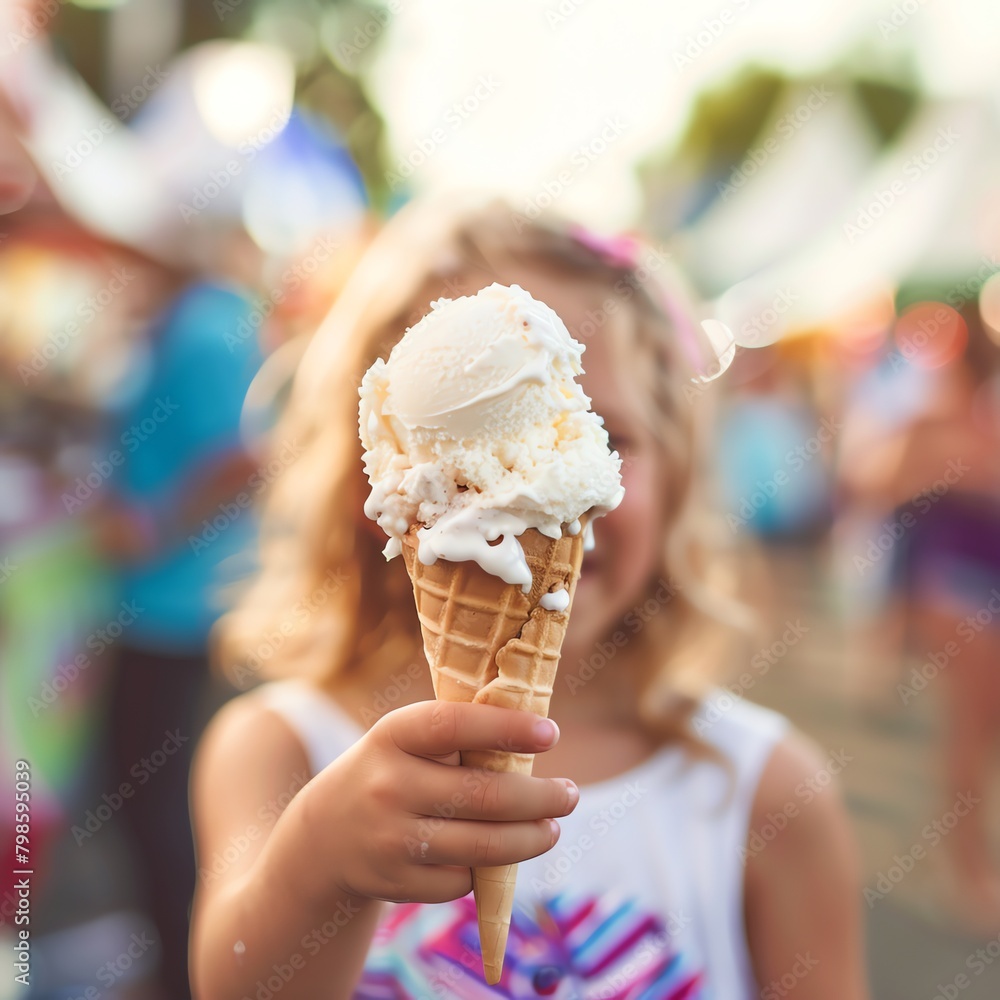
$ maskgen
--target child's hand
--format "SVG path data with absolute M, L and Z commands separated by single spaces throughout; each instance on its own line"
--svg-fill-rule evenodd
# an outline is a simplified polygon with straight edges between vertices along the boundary
M 397 901 L 439 902 L 460 897 L 471 891 L 471 867 L 514 864 L 549 850 L 558 840 L 559 828 L 551 817 L 568 815 L 575 807 L 580 794 L 572 781 L 471 769 L 459 764 L 459 750 L 497 749 L 534 754 L 551 748 L 559 738 L 556 724 L 532 714 L 489 706 L 426 701 L 395 710 L 380 719 L 360 741 L 317 776 L 303 792 L 309 802 L 302 805 L 316 871 L 332 873 L 325 885 L 315 884 L 306 891 Z

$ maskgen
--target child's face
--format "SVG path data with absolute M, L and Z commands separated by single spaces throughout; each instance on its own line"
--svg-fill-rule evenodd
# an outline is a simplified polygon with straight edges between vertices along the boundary
M 645 594 L 650 579 L 660 561 L 663 543 L 663 477 L 657 445 L 636 411 L 634 391 L 609 342 L 612 322 L 628 322 L 627 313 L 611 319 L 587 338 L 581 331 L 593 328 L 586 315 L 599 307 L 599 294 L 584 285 L 533 272 L 511 279 L 556 310 L 573 336 L 587 347 L 582 361 L 586 372 L 580 380 L 596 412 L 604 418 L 612 446 L 623 456 L 622 479 L 626 495 L 618 508 L 595 522 L 596 549 L 586 554 L 562 658 L 574 668 L 590 657 L 594 644 L 619 629 L 630 639 L 634 631 L 624 619 Z

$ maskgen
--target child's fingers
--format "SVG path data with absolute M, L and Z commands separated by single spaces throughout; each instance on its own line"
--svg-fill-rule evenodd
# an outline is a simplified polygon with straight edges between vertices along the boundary
M 553 820 L 539 820 L 531 822 L 480 822 L 468 820 L 448 820 L 433 832 L 426 832 L 426 839 L 407 837 L 407 845 L 413 861 L 419 864 L 478 867 L 491 867 L 518 863 L 546 852 L 558 841 L 560 826 Z
M 411 811 L 421 815 L 463 819 L 505 821 L 524 821 L 569 815 L 579 800 L 577 785 L 567 779 L 544 779 L 521 774 L 498 772 L 479 769 L 459 769 L 426 763 L 420 781 L 406 790 L 404 802 Z
M 378 725 L 385 726 L 390 738 L 399 749 L 411 754 L 441 761 L 462 750 L 499 750 L 517 753 L 537 753 L 551 748 L 558 740 L 558 727 L 553 722 L 530 713 L 492 706 L 435 701 L 414 704 L 387 714 Z

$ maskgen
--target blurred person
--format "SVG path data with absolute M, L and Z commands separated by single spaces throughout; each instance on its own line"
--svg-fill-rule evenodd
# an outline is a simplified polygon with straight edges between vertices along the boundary
M 278 480 L 265 513 L 261 576 L 220 630 L 221 656 L 232 673 L 251 671 L 269 681 L 223 708 L 202 740 L 191 781 L 200 877 L 195 900 L 191 972 L 196 996 L 221 1000 L 246 996 L 280 971 L 282 997 L 575 995 L 607 988 L 613 970 L 624 978 L 613 989 L 653 997 L 755 998 L 796 967 L 812 1000 L 865 1000 L 856 862 L 845 815 L 835 792 L 819 795 L 762 850 L 748 846 L 824 763 L 782 717 L 713 688 L 706 649 L 721 627 L 698 609 L 698 573 L 711 564 L 691 524 L 700 494 L 693 414 L 681 342 L 684 307 L 659 295 L 632 251 L 555 221 L 519 222 L 510 208 L 497 204 L 474 210 L 409 205 L 382 231 L 304 356 L 280 432 L 302 442 L 303 452 Z M 471 294 L 494 281 L 519 285 L 551 306 L 588 345 L 583 386 L 623 459 L 624 501 L 596 524 L 597 546 L 584 563 L 549 720 L 484 705 L 435 703 L 404 567 L 384 564 L 382 533 L 363 514 L 366 486 L 359 447 L 357 378 L 443 295 Z M 469 866 L 522 861 L 503 979 L 491 990 L 481 980 Z M 534 777 L 480 771 L 484 794 L 467 796 L 458 750 L 508 745 L 537 753 Z M 578 687 L 566 679 L 652 601 L 657 609 Z M 437 831 L 424 859 L 404 846 L 430 821 Z M 593 329 L 593 311 L 616 297 L 620 307 Z M 580 944 L 581 926 L 602 927 L 591 948 Z M 681 679 L 686 661 L 699 676 L 693 693 Z M 462 802 L 449 819 L 434 804 Z M 548 817 L 562 817 L 562 843 Z
M 896 350 L 877 345 L 867 356 L 852 359 L 857 367 L 845 388 L 836 485 L 836 516 L 832 553 L 842 601 L 850 628 L 851 655 L 847 657 L 856 694 L 871 707 L 881 703 L 886 710 L 899 703 L 894 688 L 906 647 L 907 608 L 898 559 L 870 559 L 872 539 L 883 533 L 888 503 L 896 501 L 886 495 L 886 453 L 892 466 L 896 462 L 898 446 L 907 428 L 933 404 L 936 376 L 933 370 L 910 363 Z M 884 333 L 891 336 L 893 327 L 890 321 Z
M 910 406 L 906 420 L 854 462 L 847 479 L 856 496 L 888 513 L 882 529 L 892 533 L 891 578 L 904 602 L 908 647 L 924 661 L 905 676 L 896 689 L 905 706 L 941 674 L 946 706 L 945 777 L 944 798 L 949 807 L 963 794 L 977 803 L 949 834 L 947 844 L 959 892 L 959 914 L 978 929 L 994 933 L 1000 921 L 1000 862 L 990 842 L 988 797 L 1000 727 L 1000 484 L 1000 350 L 987 336 L 972 309 L 953 322 L 936 319 L 941 328 L 926 349 L 907 351 L 914 376 L 923 388 L 918 407 Z M 944 363 L 930 352 L 947 349 L 946 337 L 956 349 Z
M 729 393 L 723 408 L 718 445 L 714 456 L 715 472 L 728 525 L 736 536 L 750 531 L 769 541 L 809 541 L 823 534 L 830 523 L 830 448 L 837 426 L 819 413 L 805 376 L 799 370 L 799 363 L 782 351 L 780 344 L 742 352 L 735 363 L 734 379 L 746 373 L 739 386 Z
M 198 278 L 185 285 L 152 325 L 149 378 L 121 419 L 116 437 L 126 445 L 127 460 L 113 482 L 114 497 L 99 514 L 98 529 L 104 548 L 120 564 L 120 595 L 134 617 L 116 647 L 117 669 L 108 730 L 113 764 L 112 784 L 149 772 L 150 791 L 130 798 L 121 809 L 140 851 L 149 909 L 159 932 L 162 953 L 161 976 L 165 998 L 188 997 L 187 958 L 188 914 L 195 876 L 187 797 L 188 772 L 194 746 L 209 709 L 208 635 L 221 608 L 220 589 L 224 578 L 240 574 L 239 557 L 255 535 L 252 504 L 266 484 L 266 475 L 246 452 L 239 432 L 243 399 L 260 362 L 252 296 L 246 288 L 224 279 Z M 168 757 L 158 770 L 144 765 L 156 751 Z

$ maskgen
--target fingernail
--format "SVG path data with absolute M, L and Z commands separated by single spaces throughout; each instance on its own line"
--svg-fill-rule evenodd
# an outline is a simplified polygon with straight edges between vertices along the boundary
M 559 737 L 559 728 L 553 720 L 545 718 L 540 718 L 535 723 L 533 729 L 533 737 L 538 744 L 544 747 L 551 747 L 556 743 Z
M 560 833 L 560 827 L 556 820 L 550 819 L 548 822 L 550 827 L 550 831 L 553 845 L 558 840 Z
M 579 789 L 574 782 L 568 779 L 562 779 L 567 792 L 568 808 L 573 809 L 578 804 L 580 796 Z

